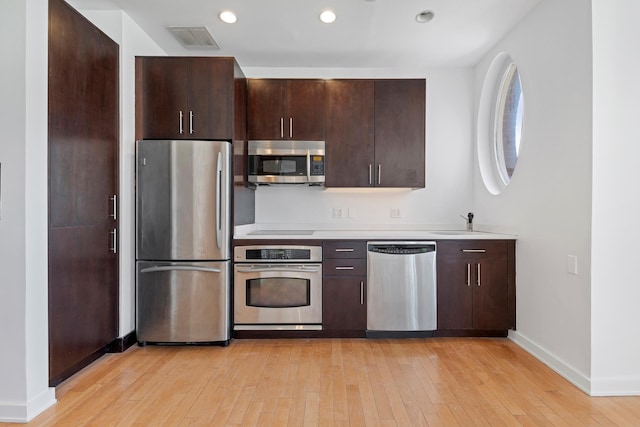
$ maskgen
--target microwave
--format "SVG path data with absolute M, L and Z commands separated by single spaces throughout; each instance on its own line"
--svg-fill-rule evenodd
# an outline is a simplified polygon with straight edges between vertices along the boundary
M 281 184 L 295 184 L 322 185 L 325 181 L 325 141 L 276 141 L 250 140 L 248 144 L 248 165 L 247 169 L 248 181 L 258 185 Z

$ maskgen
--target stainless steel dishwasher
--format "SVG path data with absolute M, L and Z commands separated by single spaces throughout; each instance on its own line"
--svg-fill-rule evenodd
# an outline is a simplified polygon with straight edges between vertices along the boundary
M 367 337 L 412 337 L 432 335 L 437 326 L 436 289 L 436 243 L 432 241 L 373 241 L 367 243 Z

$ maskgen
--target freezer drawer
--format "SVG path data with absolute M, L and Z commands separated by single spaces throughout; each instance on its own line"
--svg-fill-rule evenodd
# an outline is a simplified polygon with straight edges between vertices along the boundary
M 173 262 L 154 262 L 138 261 L 137 266 L 137 308 L 136 325 L 138 342 L 143 345 L 147 343 L 219 343 L 226 344 L 230 338 L 230 262 L 199 262 L 195 263 Z

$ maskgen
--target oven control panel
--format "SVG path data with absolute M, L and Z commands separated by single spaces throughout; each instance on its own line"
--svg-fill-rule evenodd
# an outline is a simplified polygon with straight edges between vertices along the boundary
M 322 246 L 296 246 L 292 245 L 272 246 L 257 245 L 255 246 L 238 246 L 234 248 L 234 261 L 239 262 L 322 262 Z

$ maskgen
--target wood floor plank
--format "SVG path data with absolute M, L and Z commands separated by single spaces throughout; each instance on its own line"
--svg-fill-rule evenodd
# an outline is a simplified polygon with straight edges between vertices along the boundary
M 56 388 L 57 404 L 26 425 L 35 427 L 176 426 L 423 426 L 620 426 L 640 426 L 640 397 L 589 397 L 564 379 L 507 339 L 438 338 L 401 340 L 379 339 L 340 339 L 234 340 L 229 347 L 134 347 L 121 354 L 110 354 L 98 360 Z M 2 427 L 21 426 L 25 424 L 3 424 Z

